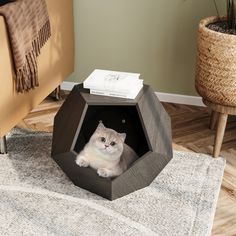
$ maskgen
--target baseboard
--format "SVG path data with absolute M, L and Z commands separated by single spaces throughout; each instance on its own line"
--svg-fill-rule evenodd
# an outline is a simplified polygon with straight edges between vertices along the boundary
M 165 102 L 180 104 L 198 106 L 205 106 L 202 101 L 202 98 L 200 97 L 195 96 L 191 96 L 175 94 L 164 93 L 156 92 L 156 94 L 160 101 Z M 62 90 L 71 91 L 74 86 L 78 84 L 79 83 L 69 82 L 64 82 L 61 84 L 61 88 Z
M 78 83 L 70 82 L 63 82 L 61 85 L 61 89 L 67 91 L 71 91 L 75 85 L 79 84 Z
M 203 102 L 201 97 L 193 96 L 184 95 L 174 94 L 164 93 L 156 92 L 156 94 L 160 101 L 165 102 L 180 104 L 188 105 L 199 106 L 205 106 Z

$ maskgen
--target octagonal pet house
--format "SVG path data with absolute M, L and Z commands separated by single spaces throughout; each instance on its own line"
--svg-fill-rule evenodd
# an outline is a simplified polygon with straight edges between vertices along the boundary
M 77 85 L 73 89 L 60 109 L 55 117 L 54 124 L 52 147 L 52 157 L 75 185 L 90 191 L 110 200 L 113 200 L 128 194 L 134 191 L 148 186 L 163 169 L 172 157 L 172 149 L 171 126 L 170 118 L 161 104 L 150 86 L 145 85 L 136 98 L 137 99 L 128 99 L 93 95 L 81 85 Z M 102 121 L 106 127 L 113 129 L 120 133 L 126 133 L 126 138 L 125 143 L 132 147 L 139 157 L 124 173 L 119 176 L 111 178 L 100 177 L 95 170 L 89 167 L 86 168 L 78 166 L 75 162 L 77 154 L 83 149 L 98 125 L 99 121 Z

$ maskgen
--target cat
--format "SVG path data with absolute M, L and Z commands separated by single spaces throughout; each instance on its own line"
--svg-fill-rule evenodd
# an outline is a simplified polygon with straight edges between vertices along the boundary
M 128 168 L 138 157 L 134 150 L 126 144 L 124 142 L 126 137 L 126 133 L 119 133 L 112 129 L 105 127 L 101 121 L 93 134 L 90 138 L 89 142 L 85 145 L 84 149 L 77 155 L 76 160 L 76 164 L 82 167 L 87 167 L 89 166 L 96 170 L 98 175 L 105 178 L 114 177 L 118 176 L 128 169 Z

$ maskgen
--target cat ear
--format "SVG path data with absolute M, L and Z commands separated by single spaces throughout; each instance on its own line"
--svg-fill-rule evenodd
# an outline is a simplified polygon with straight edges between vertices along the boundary
M 119 135 L 120 139 L 124 142 L 126 137 L 126 133 L 119 133 Z
M 97 127 L 96 131 L 100 131 L 104 129 L 105 127 L 102 122 L 99 122 L 98 126 Z

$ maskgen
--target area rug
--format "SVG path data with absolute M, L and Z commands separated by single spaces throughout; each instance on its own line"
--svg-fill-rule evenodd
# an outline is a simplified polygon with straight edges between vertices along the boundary
M 0 155 L 0 235 L 41 235 L 72 236 L 80 235 L 154 235 L 210 235 L 225 164 L 224 158 L 214 159 L 206 155 L 180 152 L 174 152 L 174 157 L 171 161 L 151 185 L 112 202 L 73 185 L 50 156 L 51 142 L 51 134 L 32 132 L 16 129 L 8 138 L 9 155 Z

